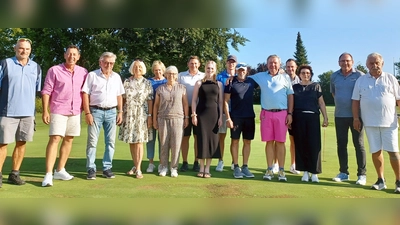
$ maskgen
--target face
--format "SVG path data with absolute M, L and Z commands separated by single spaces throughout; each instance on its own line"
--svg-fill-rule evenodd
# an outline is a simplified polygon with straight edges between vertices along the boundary
M 232 60 L 228 60 L 226 63 L 226 66 L 227 70 L 235 70 L 237 64 L 234 60 L 230 59 Z
M 348 72 L 352 70 L 353 62 L 353 60 L 351 56 L 347 54 L 343 55 L 342 55 L 339 60 L 339 65 L 341 68 L 342 72 Z
M 80 53 L 79 53 L 78 49 L 74 48 L 69 48 L 64 54 L 64 58 L 67 64 L 71 65 L 75 65 L 77 61 L 78 61 L 80 57 Z
M 366 65 L 369 70 L 369 73 L 374 76 L 381 75 L 382 73 L 383 64 L 384 64 L 383 60 L 378 57 L 371 56 L 373 57 L 368 57 L 367 61 L 367 65 Z
M 161 77 L 163 76 L 163 72 L 161 66 L 157 65 L 156 64 L 153 68 L 153 73 L 155 76 L 156 77 Z
M 297 66 L 295 62 L 294 61 L 290 61 L 286 63 L 286 73 L 291 76 L 294 76 L 297 69 Z
M 177 80 L 178 76 L 178 72 L 173 70 L 171 70 L 165 73 L 166 77 L 166 79 L 167 79 L 169 83 L 173 83 Z
M 245 79 L 247 71 L 246 69 L 241 68 L 237 70 L 237 75 L 239 79 Z
M 217 64 L 213 63 L 210 62 L 206 64 L 206 73 L 211 76 L 214 75 L 215 75 L 216 69 L 216 65 Z
M 311 79 L 311 71 L 308 69 L 305 68 L 301 69 L 301 70 L 299 75 L 302 81 L 310 81 Z
M 200 62 L 196 59 L 191 59 L 188 63 L 188 67 L 191 72 L 197 72 L 199 67 L 200 67 Z
M 274 75 L 278 74 L 280 66 L 280 60 L 276 57 L 272 57 L 268 59 L 267 63 L 267 67 L 269 71 L 270 74 Z
M 110 57 L 106 57 L 104 58 L 100 61 L 100 65 L 102 72 L 106 74 L 110 74 L 112 71 L 113 67 L 115 63 L 115 62 L 114 58 Z
M 29 41 L 19 41 L 14 48 L 16 54 L 16 58 L 19 60 L 27 60 L 29 58 L 31 51 L 31 45 Z
M 142 76 L 143 74 L 143 68 L 139 61 L 135 61 L 133 67 L 133 73 L 137 76 Z

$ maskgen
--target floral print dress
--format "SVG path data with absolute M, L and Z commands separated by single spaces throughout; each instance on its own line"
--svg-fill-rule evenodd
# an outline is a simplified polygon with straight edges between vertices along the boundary
M 124 84 L 125 94 L 123 96 L 125 103 L 123 107 L 123 122 L 120 126 L 119 134 L 118 139 L 127 143 L 141 143 L 149 141 L 149 132 L 147 124 L 148 113 L 149 114 L 147 101 L 152 100 L 153 98 L 153 89 L 150 81 L 143 77 L 137 78 L 132 78 L 132 77 L 125 80 L 123 86 Z

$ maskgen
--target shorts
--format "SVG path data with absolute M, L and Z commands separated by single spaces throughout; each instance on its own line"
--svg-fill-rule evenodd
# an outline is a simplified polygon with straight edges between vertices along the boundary
M 12 143 L 16 141 L 33 141 L 33 137 L 35 124 L 34 119 L 35 121 L 35 117 L 31 116 L 32 117 L 0 117 L 0 135 L 0 143 L 3 144 L 7 144 Z
M 243 135 L 243 139 L 249 140 L 253 140 L 255 135 L 255 119 L 251 117 L 252 118 L 232 118 L 232 121 L 234 125 L 234 128 L 230 128 L 231 130 L 231 138 L 234 139 L 240 139 L 241 132 Z
M 81 127 L 80 122 L 81 115 L 79 113 L 78 115 L 66 116 L 58 114 L 50 114 L 51 119 L 50 122 L 49 136 L 53 136 L 55 135 L 64 137 L 67 136 L 80 136 Z
M 288 128 L 286 124 L 287 111 L 285 110 L 277 112 L 273 112 L 267 111 L 263 109 L 260 113 L 260 120 L 261 138 L 263 142 L 274 141 L 281 142 L 285 142 L 286 140 L 286 135 Z
M 222 124 L 219 128 L 218 134 L 219 133 L 225 133 L 225 134 L 227 133 L 227 129 L 226 120 L 227 119 L 225 114 L 223 114 L 222 117 Z
M 370 151 L 370 153 L 375 153 L 379 151 L 380 150 L 382 150 L 390 152 L 399 152 L 398 145 L 398 128 L 396 127 L 370 127 L 364 126 L 369 145 Z
M 193 126 L 192 119 L 193 118 L 189 118 L 189 122 L 188 126 L 184 129 L 184 136 L 191 136 L 191 132 L 193 128 L 193 135 L 196 135 L 196 126 Z

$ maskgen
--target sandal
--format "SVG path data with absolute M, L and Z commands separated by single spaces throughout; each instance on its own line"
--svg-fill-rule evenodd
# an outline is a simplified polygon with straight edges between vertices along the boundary
M 143 177 L 142 172 L 140 171 L 136 171 L 136 178 L 138 179 L 142 179 Z
M 126 172 L 127 175 L 135 175 L 136 173 L 136 168 L 137 167 L 133 166 L 132 169 Z
M 199 172 L 197 175 L 197 177 L 199 177 L 203 178 L 204 176 L 204 172 Z
M 210 178 L 211 176 L 211 174 L 209 173 L 204 173 L 204 178 Z

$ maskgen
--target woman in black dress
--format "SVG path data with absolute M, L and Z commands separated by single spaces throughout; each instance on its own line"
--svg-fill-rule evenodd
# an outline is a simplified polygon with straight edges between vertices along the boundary
M 206 71 L 204 79 L 201 80 L 196 83 L 194 88 L 192 102 L 192 122 L 195 127 L 196 125 L 197 137 L 197 147 L 198 149 L 197 156 L 200 160 L 200 170 L 197 176 L 207 178 L 211 177 L 210 170 L 210 166 L 212 158 L 220 158 L 219 139 L 218 131 L 222 123 L 223 90 L 222 82 L 216 81 L 216 72 L 217 70 L 215 61 L 208 61 L 206 64 Z
M 328 118 L 320 84 L 312 81 L 313 72 L 311 66 L 307 65 L 301 65 L 298 70 L 301 82 L 297 84 L 293 85 L 294 95 L 294 107 L 292 127 L 295 144 L 295 152 L 296 170 L 305 172 L 301 180 L 307 182 L 308 182 L 311 176 L 311 182 L 319 182 L 317 174 L 321 173 L 321 140 L 320 117 L 320 111 L 324 118 L 322 126 L 324 127 L 328 126 Z

